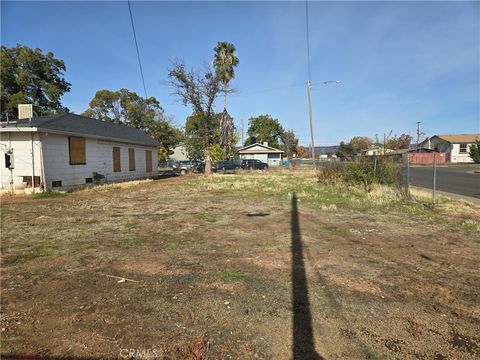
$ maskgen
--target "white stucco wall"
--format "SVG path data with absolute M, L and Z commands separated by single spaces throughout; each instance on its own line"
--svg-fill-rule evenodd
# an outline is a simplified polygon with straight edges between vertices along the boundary
M 86 178 L 92 178 L 94 172 L 104 175 L 107 182 L 133 179 L 151 176 L 157 174 L 157 149 L 152 147 L 86 138 L 86 165 L 69 165 L 69 149 L 68 136 L 51 134 L 42 137 L 44 162 L 47 186 L 51 186 L 52 181 L 62 181 L 62 187 L 66 187 L 82 185 L 86 184 Z M 121 172 L 113 172 L 113 147 L 120 147 Z M 129 171 L 128 148 L 135 148 L 135 171 Z M 152 150 L 152 173 L 146 173 L 146 150 Z
M 472 144 L 467 144 L 467 152 L 465 153 L 460 153 L 460 144 L 456 143 L 452 144 L 450 154 L 450 162 L 455 163 L 473 163 L 473 161 L 469 155 L 470 145 Z
M 52 181 L 62 181 L 62 188 L 86 185 L 86 178 L 92 178 L 94 172 L 104 175 L 108 182 L 128 180 L 152 176 L 158 174 L 157 149 L 158 148 L 89 138 L 86 138 L 86 165 L 69 165 L 69 144 L 67 135 L 34 133 L 35 175 L 43 178 L 43 172 L 45 176 L 44 182 L 47 189 L 52 189 Z M 32 170 L 30 133 L 22 132 L 1 132 L 0 144 L 3 152 L 10 146 L 14 151 L 14 164 L 13 177 L 15 185 L 20 186 L 23 180 L 22 176 L 31 176 Z M 10 181 L 10 171 L 5 168 L 4 157 L 2 153 L 1 182 L 2 188 L 7 189 Z M 120 147 L 121 172 L 113 172 L 113 147 Z M 128 148 L 135 148 L 135 171 L 129 171 Z M 146 173 L 146 150 L 152 150 L 152 173 Z M 42 172 L 41 154 L 42 155 L 44 168 Z
M 176 161 L 185 161 L 189 160 L 189 159 L 187 155 L 186 149 L 184 145 L 178 145 L 180 146 L 176 146 L 173 150 L 173 154 L 169 156 L 170 159 Z
M 33 160 L 34 166 L 32 166 L 32 151 L 31 132 L 17 132 L 13 133 L 5 132 L 0 132 L 1 161 L 0 172 L 0 178 L 1 180 L 0 189 L 9 189 L 10 180 L 13 180 L 14 189 L 23 188 L 23 176 L 32 176 L 32 171 L 34 168 L 35 176 L 42 176 L 40 149 L 41 143 L 40 143 L 38 133 L 33 133 L 33 148 L 34 158 Z M 9 148 L 13 149 L 13 163 L 14 169 L 11 171 L 5 167 L 5 153 Z
M 467 153 L 460 153 L 460 143 L 449 143 L 440 139 L 436 137 L 432 137 L 432 138 L 425 141 L 421 143 L 421 147 L 426 147 L 430 149 L 437 149 L 442 152 L 446 153 L 447 162 L 456 163 L 473 163 L 473 161 L 469 155 L 470 146 L 471 144 L 467 144 Z

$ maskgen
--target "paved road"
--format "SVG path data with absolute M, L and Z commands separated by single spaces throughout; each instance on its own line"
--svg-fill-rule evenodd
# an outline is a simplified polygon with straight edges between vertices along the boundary
M 437 190 L 467 196 L 474 197 L 480 199 L 480 173 L 473 173 L 474 167 L 449 167 L 437 166 Z M 433 168 L 429 166 L 410 167 L 411 183 L 413 185 L 432 189 L 433 175 Z

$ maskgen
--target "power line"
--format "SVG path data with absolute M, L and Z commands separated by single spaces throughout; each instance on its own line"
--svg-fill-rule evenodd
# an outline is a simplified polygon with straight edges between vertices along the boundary
M 142 79 L 143 86 L 145 94 L 145 98 L 148 98 L 145 82 L 142 65 L 140 57 L 139 49 L 136 34 L 134 22 L 130 3 L 130 0 L 127 0 L 131 22 L 134 38 L 136 49 L 139 66 Z

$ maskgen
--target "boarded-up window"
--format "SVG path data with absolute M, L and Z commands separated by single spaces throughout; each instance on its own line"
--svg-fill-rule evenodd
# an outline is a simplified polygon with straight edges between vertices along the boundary
M 79 137 L 69 136 L 69 161 L 70 165 L 86 165 L 86 157 L 85 138 Z
M 129 159 L 129 170 L 131 171 L 135 171 L 135 150 L 134 148 L 130 148 L 128 149 Z
M 120 148 L 118 147 L 113 147 L 113 171 L 116 172 L 120 172 L 121 170 L 121 165 Z
M 152 151 L 150 150 L 146 150 L 146 172 L 152 172 Z

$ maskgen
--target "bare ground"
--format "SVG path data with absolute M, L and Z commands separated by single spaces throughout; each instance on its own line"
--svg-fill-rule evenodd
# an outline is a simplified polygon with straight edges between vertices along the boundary
M 237 186 L 238 177 L 232 176 L 220 186 L 209 186 L 206 181 L 181 178 L 82 191 L 57 199 L 2 199 L 2 357 L 7 358 L 104 359 L 129 355 L 173 359 L 347 359 L 474 359 L 480 357 L 480 277 L 478 269 L 480 256 L 479 207 L 472 206 L 462 212 L 458 203 L 452 203 L 443 214 L 413 213 L 398 207 L 366 211 L 344 206 L 325 206 L 309 201 L 309 193 L 300 188 L 298 201 L 292 200 L 293 193 L 283 193 L 276 196 L 246 192 Z M 107 274 L 139 281 L 119 283 Z M 458 215 L 466 226 L 457 226 Z

